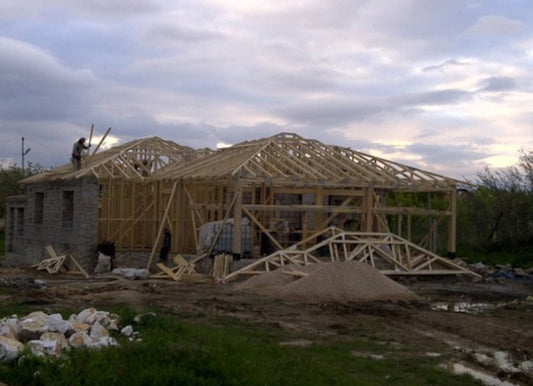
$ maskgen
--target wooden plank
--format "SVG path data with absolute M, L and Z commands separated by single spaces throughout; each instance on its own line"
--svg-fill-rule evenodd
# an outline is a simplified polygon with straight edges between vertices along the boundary
M 148 262 L 147 267 L 148 272 L 150 269 L 157 246 L 165 225 L 165 220 L 168 215 L 171 206 L 178 182 L 177 180 L 176 180 L 173 185 L 172 191 L 169 198 L 165 211 L 161 220 L 161 224 L 158 231 Z
M 111 127 L 109 127 L 100 141 L 96 147 L 91 155 L 91 157 L 95 155 L 95 154 L 99 149 L 101 145 L 106 138 L 110 131 L 111 131 Z
M 58 256 L 57 254 L 51 245 L 47 245 L 45 248 L 46 253 L 51 257 L 49 258 L 58 258 Z
M 283 270 L 280 272 L 294 276 L 300 277 L 304 277 L 308 276 L 308 273 L 306 272 L 294 270 Z
M 169 268 L 165 266 L 165 265 L 161 263 L 157 263 L 156 266 L 162 271 L 175 281 L 178 281 L 179 279 L 178 275 L 173 271 Z
M 185 266 L 189 264 L 189 263 L 182 255 L 178 254 L 172 258 L 173 263 L 179 266 Z
M 75 258 L 73 255 L 69 254 L 68 256 L 70 259 L 78 269 L 83 276 L 87 279 L 89 279 L 90 276 L 89 275 L 83 268 Z
M 237 196 L 238 195 L 234 194 L 233 198 L 226 212 L 222 222 L 208 250 L 207 255 L 210 256 L 219 238 L 228 219 L 232 209 L 236 201 Z
M 224 282 L 227 275 L 229 271 L 229 264 L 232 260 L 232 256 L 227 254 L 219 254 L 214 257 L 214 260 L 212 272 L 212 276 L 215 282 Z

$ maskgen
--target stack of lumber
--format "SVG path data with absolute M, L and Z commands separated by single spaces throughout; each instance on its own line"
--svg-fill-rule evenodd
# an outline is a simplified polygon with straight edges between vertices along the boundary
M 49 273 L 54 274 L 61 272 L 81 274 L 88 279 L 89 275 L 83 268 L 72 254 L 58 255 L 52 246 L 48 245 L 45 249 L 46 253 L 48 254 L 49 258 L 44 259 L 38 263 L 32 266 L 38 270 L 45 270 Z M 74 271 L 72 270 L 67 270 L 66 266 L 70 262 L 78 269 Z
M 215 283 L 224 283 L 226 277 L 229 273 L 230 268 L 230 264 L 232 260 L 232 256 L 227 254 L 219 254 L 214 257 L 213 267 L 211 273 L 212 278 Z

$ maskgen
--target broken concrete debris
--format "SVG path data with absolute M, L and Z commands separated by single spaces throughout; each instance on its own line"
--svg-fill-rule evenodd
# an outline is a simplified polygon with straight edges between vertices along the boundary
M 60 357 L 63 353 L 75 348 L 85 347 L 97 349 L 118 344 L 117 340 L 111 336 L 111 332 L 119 332 L 118 316 L 105 311 L 97 310 L 93 308 L 87 308 L 76 314 L 72 315 L 65 321 L 60 314 L 47 314 L 41 311 L 34 312 L 22 317 L 14 315 L 0 319 L 0 362 L 10 362 L 20 357 L 26 348 L 35 356 L 45 356 Z M 131 341 L 140 339 L 140 334 L 134 330 L 129 324 L 120 330 L 120 334 L 124 335 Z
M 149 277 L 149 273 L 147 269 L 127 268 L 116 268 L 111 271 L 111 273 L 115 275 L 119 275 L 129 279 L 146 279 Z

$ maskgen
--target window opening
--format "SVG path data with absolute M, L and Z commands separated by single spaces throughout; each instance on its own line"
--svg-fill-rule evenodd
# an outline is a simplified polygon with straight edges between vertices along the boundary
M 62 226 L 65 228 L 73 228 L 74 206 L 74 191 L 63 191 L 63 199 L 62 222 Z

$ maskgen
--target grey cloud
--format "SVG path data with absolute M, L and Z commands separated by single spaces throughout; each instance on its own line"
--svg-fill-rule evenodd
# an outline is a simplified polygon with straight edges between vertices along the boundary
M 100 21 L 104 18 L 123 18 L 129 16 L 155 12 L 161 9 L 160 3 L 154 0 L 115 0 L 111 1 L 103 0 L 86 0 L 82 1 L 60 0 L 47 0 L 44 8 L 42 0 L 3 0 L 0 4 L 0 15 L 5 15 L 11 17 L 21 17 L 30 18 L 38 15 L 42 19 L 56 20 L 57 19 L 69 15 L 69 20 L 74 17 L 79 18 L 89 18 L 96 17 Z
M 317 68 L 297 68 L 295 69 L 273 72 L 264 75 L 266 81 L 266 85 L 272 86 L 272 91 L 278 91 L 283 90 L 287 92 L 309 92 L 318 91 L 322 92 L 332 90 L 339 87 L 339 83 L 336 78 L 340 75 L 330 70 Z
M 524 32 L 527 30 L 527 26 L 519 20 L 499 15 L 484 15 L 477 20 L 469 29 L 467 32 L 476 35 L 484 37 L 498 38 Z
M 487 152 L 481 151 L 477 145 L 471 144 L 430 144 L 418 143 L 403 147 L 392 146 L 376 143 L 371 143 L 370 148 L 379 149 L 385 154 L 385 158 L 389 158 L 390 160 L 447 176 L 462 179 L 468 179 L 475 176 L 475 170 L 478 170 L 478 164 L 484 159 L 492 155 Z M 387 157 L 387 154 L 395 154 L 399 152 L 409 154 L 409 158 L 404 158 L 396 156 Z
M 438 71 L 445 71 L 450 68 L 464 66 L 469 65 L 468 63 L 459 61 L 454 59 L 449 59 L 442 63 L 437 65 L 428 66 L 423 69 L 424 72 L 428 72 L 437 70 Z
M 459 162 L 466 164 L 486 158 L 489 154 L 480 152 L 478 144 L 461 144 L 457 145 L 453 144 L 432 144 L 416 143 L 405 147 L 405 150 L 413 154 L 421 156 L 425 163 L 430 164 L 447 164 L 445 163 L 456 164 Z
M 155 134 L 192 147 L 214 147 L 218 141 L 233 143 L 288 131 L 328 143 L 368 148 L 380 146 L 369 139 L 386 136 L 389 130 L 409 127 L 406 140 L 434 141 L 432 132 L 421 133 L 422 128 L 451 131 L 449 138 L 457 138 L 459 133 L 487 127 L 482 117 L 474 118 L 457 103 L 472 101 L 477 94 L 449 86 L 487 75 L 477 86 L 478 92 L 520 90 L 519 98 L 527 99 L 533 83 L 521 73 L 528 72 L 531 58 L 526 51 L 530 46 L 532 7 L 521 1 L 510 7 L 500 1 L 468 2 L 461 0 L 439 1 L 339 0 L 316 2 L 279 2 L 256 9 L 252 4 L 241 7 L 215 1 L 162 1 L 139 0 L 71 2 L 66 0 L 24 1 L 0 1 L 0 33 L 9 35 L 0 41 L 0 123 L 3 133 L 14 133 L 15 143 L 23 132 L 31 143 L 33 157 L 39 157 L 39 151 L 56 142 L 58 151 L 45 151 L 62 162 L 74 138 L 88 132 L 88 125 L 94 122 L 101 132 L 109 125 L 121 141 Z M 476 164 L 476 146 L 457 147 L 453 144 L 441 147 L 413 149 L 425 160 L 460 166 L 460 162 Z M 365 128 L 358 141 L 347 141 L 341 132 L 348 127 L 354 131 L 360 121 Z M 527 114 L 518 112 L 513 120 L 524 133 L 529 126 Z M 516 103 L 517 98 L 502 98 L 502 103 Z M 467 68 L 475 63 L 482 63 L 479 69 Z M 513 68 L 513 76 L 500 68 Z M 443 152 L 442 160 L 431 153 Z M 0 154 L 11 151 L 0 146 Z M 471 141 L 479 144 L 483 136 Z
M 178 43 L 183 42 L 192 43 L 209 40 L 218 39 L 223 36 L 220 32 L 180 25 L 176 23 L 162 23 L 152 27 L 147 31 L 144 39 L 147 44 L 156 41 L 160 44 L 163 42 Z
M 419 106 L 427 105 L 454 104 L 471 97 L 472 93 L 461 90 L 449 89 L 448 90 L 430 91 L 377 98 L 325 98 L 278 109 L 277 113 L 294 123 L 330 126 L 343 126 L 350 122 L 379 118 L 385 113 L 389 114 L 396 113 L 411 114 L 419 111 Z
M 517 84 L 514 78 L 507 77 L 491 77 L 482 81 L 480 85 L 480 91 L 511 91 L 517 88 Z
M 383 104 L 376 101 L 368 101 L 345 98 L 328 98 L 323 100 L 313 101 L 293 105 L 285 108 L 281 108 L 276 111 L 278 114 L 296 124 L 303 124 L 325 126 L 336 126 L 343 125 L 354 120 L 363 120 L 383 112 L 387 109 Z
M 443 90 L 429 91 L 407 94 L 398 96 L 391 98 L 395 105 L 411 106 L 413 107 L 419 105 L 429 105 L 452 104 L 462 101 L 472 96 L 472 93 L 463 90 L 455 89 L 445 89 Z
M 28 44 L 10 39 L 0 38 L 0 71 L 2 75 L 0 82 L 0 117 L 7 119 L 23 119 L 27 120 L 50 119 L 56 119 L 74 116 L 84 109 L 82 108 L 92 96 L 93 86 L 98 80 L 87 70 L 72 70 L 60 64 L 47 53 Z

